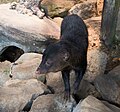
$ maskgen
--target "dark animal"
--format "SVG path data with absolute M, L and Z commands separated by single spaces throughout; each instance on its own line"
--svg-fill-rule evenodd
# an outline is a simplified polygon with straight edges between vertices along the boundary
M 87 65 L 87 57 L 88 39 L 88 33 L 87 28 L 85 24 L 82 19 L 78 16 L 74 14 L 70 15 L 69 15 L 63 19 L 61 26 L 61 36 L 59 41 L 47 47 L 43 54 L 42 61 L 36 72 L 38 74 L 45 74 L 51 72 L 56 72 L 61 71 L 62 73 L 62 77 L 64 82 L 65 90 L 65 98 L 68 99 L 70 98 L 70 84 L 69 79 L 70 71 L 73 70 L 74 70 L 76 75 L 76 79 L 74 83 L 74 89 L 73 94 L 77 94 L 76 93 L 79 87 L 81 80 L 82 79 L 86 69 Z

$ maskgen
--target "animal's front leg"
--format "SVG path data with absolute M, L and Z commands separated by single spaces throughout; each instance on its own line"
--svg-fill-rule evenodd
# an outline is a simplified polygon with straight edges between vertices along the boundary
M 65 91 L 64 95 L 64 99 L 67 101 L 70 100 L 70 81 L 69 83 L 70 70 L 63 70 L 62 72 L 62 76 L 64 83 Z

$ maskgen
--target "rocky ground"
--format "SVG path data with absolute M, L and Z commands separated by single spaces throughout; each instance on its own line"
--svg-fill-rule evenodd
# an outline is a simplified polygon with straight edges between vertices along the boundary
M 55 5 L 52 5 L 60 8 L 57 12 L 66 10 L 70 13 L 75 13 L 83 18 L 88 28 L 89 34 L 88 64 L 87 70 L 82 81 L 77 94 L 77 99 L 73 99 L 71 95 L 71 102 L 65 102 L 63 98 L 64 85 L 63 84 L 62 77 L 60 72 L 54 73 L 44 74 L 40 76 L 36 76 L 35 72 L 42 58 L 42 54 L 34 52 L 41 52 L 49 44 L 55 41 L 59 38 L 60 26 L 62 19 L 61 12 L 55 15 L 54 19 L 50 19 L 46 18 L 40 19 L 34 15 L 30 16 L 28 15 L 18 14 L 17 11 L 9 9 L 10 4 L 4 4 L 0 5 L 0 15 L 2 15 L 0 19 L 0 73 L 0 112 L 47 112 L 120 112 L 120 66 L 119 59 L 114 60 L 113 64 L 109 64 L 110 57 L 107 50 L 103 44 L 100 39 L 101 12 L 102 3 L 100 6 L 101 0 L 97 0 L 100 2 L 96 2 L 96 0 L 82 0 L 67 2 L 67 0 L 64 0 L 65 4 L 64 5 L 62 0 L 60 4 L 58 0 L 52 0 L 51 4 L 55 2 Z M 71 86 L 73 85 L 74 79 L 74 72 L 71 72 Z M 12 59 L 11 56 L 13 57 L 14 55 L 18 57 L 11 62 L 5 59 Z M 46 6 L 49 4 L 48 0 L 44 0 L 43 4 Z M 62 9 L 66 4 L 69 4 L 66 8 Z M 3 56 L 7 54 L 7 58 L 3 59 Z M 15 54 L 19 51 L 19 55 Z M 50 16 L 53 17 L 53 12 Z M 20 48 L 16 50 L 16 47 Z M 22 53 L 19 49 L 22 49 Z M 52 12 L 57 11 L 55 10 L 50 12 Z M 9 18 L 12 16 L 14 18 Z M 11 48 L 13 50 L 8 50 Z M 105 75 L 105 71 L 107 71 Z

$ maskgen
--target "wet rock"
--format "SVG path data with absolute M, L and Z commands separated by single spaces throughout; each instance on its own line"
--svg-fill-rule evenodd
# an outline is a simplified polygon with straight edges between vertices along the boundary
M 81 102 L 79 102 L 79 103 L 73 111 L 74 112 L 116 112 L 114 111 L 113 111 L 108 107 L 104 105 L 101 101 L 92 96 L 89 96 L 86 98 Z
M 39 82 L 35 79 L 25 80 L 21 80 L 15 79 L 17 80 L 11 80 L 7 81 L 4 85 L 4 87 L 1 87 L 0 90 L 0 111 L 3 112 L 18 112 L 18 111 L 23 109 L 26 104 L 31 98 L 33 94 L 38 94 L 43 93 L 46 88 L 46 86 Z
M 11 63 L 7 61 L 3 62 L 0 62 L 0 86 L 4 86 L 2 85 L 11 78 L 9 76 L 10 74 L 10 69 Z
M 5 48 L 9 46 L 15 46 L 21 49 L 25 52 L 31 52 L 29 51 L 37 52 L 41 52 L 43 47 L 45 47 L 52 39 L 54 37 L 58 38 L 59 36 L 59 27 L 56 23 L 49 19 L 48 18 L 40 19 L 37 17 L 35 15 L 30 17 L 31 16 L 20 14 L 15 10 L 10 10 L 9 7 L 10 4 L 3 4 L 1 5 L 0 6 L 0 42 L 0 55 L 3 53 L 4 49 Z
M 87 59 L 88 57 L 88 62 L 86 74 L 85 73 L 84 79 L 89 80 L 87 81 L 93 82 L 96 77 L 97 76 L 104 73 L 107 61 L 108 56 L 107 55 L 106 53 L 97 49 L 92 49 L 88 51 L 88 55 Z
M 113 103 L 118 104 L 120 105 L 120 65 L 116 67 L 107 74 L 101 75 L 98 76 L 95 80 L 95 86 L 97 90 L 98 90 L 102 97 L 104 99 L 108 101 Z

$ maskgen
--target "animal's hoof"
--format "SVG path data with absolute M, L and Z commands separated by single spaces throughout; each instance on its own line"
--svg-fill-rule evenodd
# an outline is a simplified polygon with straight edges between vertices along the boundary
M 67 103 L 67 101 L 70 102 L 70 92 L 65 92 L 64 95 L 64 99 Z

